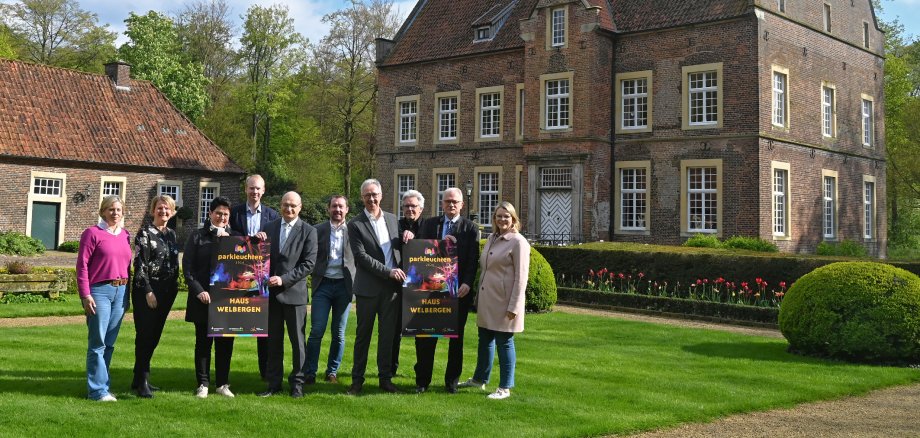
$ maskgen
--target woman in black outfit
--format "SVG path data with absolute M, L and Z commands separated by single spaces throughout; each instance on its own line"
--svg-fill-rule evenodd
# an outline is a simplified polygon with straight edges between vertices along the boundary
M 140 398 L 153 398 L 152 390 L 159 389 L 149 384 L 148 380 L 152 355 L 159 342 L 167 318 L 178 292 L 178 248 L 175 231 L 167 227 L 167 223 L 176 213 L 176 203 L 169 195 L 160 195 L 151 200 L 149 210 L 152 220 L 144 225 L 135 237 L 134 281 L 132 291 L 132 297 L 136 334 L 134 376 L 132 387 Z
M 233 348 L 234 337 L 222 337 L 212 338 L 207 336 L 208 326 L 208 307 L 211 301 L 209 292 L 212 256 L 216 248 L 216 243 L 220 237 L 241 234 L 229 228 L 230 204 L 226 197 L 216 197 L 211 201 L 209 209 L 209 222 L 190 236 L 186 243 L 182 264 L 184 274 L 188 288 L 188 297 L 186 315 L 186 321 L 195 323 L 195 368 L 198 385 L 195 392 L 198 398 L 207 398 L 210 379 L 211 348 L 214 344 L 216 384 L 216 393 L 226 397 L 235 397 L 229 388 L 229 371 Z

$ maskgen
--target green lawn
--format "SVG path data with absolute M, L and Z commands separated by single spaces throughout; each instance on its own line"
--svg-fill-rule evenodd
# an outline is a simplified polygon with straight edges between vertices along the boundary
M 429 394 L 381 394 L 370 374 L 364 396 L 355 398 L 342 395 L 350 379 L 337 386 L 321 383 L 307 388 L 308 396 L 298 401 L 282 395 L 263 400 L 253 394 L 265 388 L 256 372 L 255 339 L 237 339 L 231 375 L 232 389 L 239 395 L 233 400 L 213 395 L 205 401 L 194 398 L 193 329 L 190 323 L 170 321 L 154 361 L 151 381 L 164 388 L 151 400 L 139 400 L 128 392 L 133 362 L 133 325 L 125 324 L 113 361 L 114 390 L 120 401 L 114 404 L 89 402 L 85 398 L 85 328 L 81 325 L 0 329 L 0 435 L 30 436 L 63 435 L 243 436 L 306 433 L 322 436 L 582 436 L 629 433 L 688 422 L 700 422 L 735 413 L 791 406 L 797 403 L 863 393 L 875 388 L 920 381 L 920 370 L 827 362 L 786 354 L 784 340 L 697 329 L 690 329 L 558 312 L 527 317 L 527 331 L 517 337 L 518 364 L 517 385 L 510 400 L 488 401 L 483 393 L 469 389 L 448 396 L 439 384 L 446 354 L 443 340 L 437 354 L 435 384 Z M 413 387 L 414 348 L 411 340 L 404 340 L 397 386 L 408 390 Z M 475 357 L 475 330 L 472 317 L 467 336 L 465 377 L 471 375 Z M 350 370 L 354 319 L 350 320 L 343 377 Z M 498 385 L 496 365 L 490 390 Z
M 79 297 L 74 294 L 64 294 L 64 301 L 37 303 L 0 304 L 0 318 L 40 317 L 51 316 L 63 316 L 82 315 L 83 311 Z M 183 291 L 178 294 L 172 310 L 184 310 L 186 307 L 187 293 Z

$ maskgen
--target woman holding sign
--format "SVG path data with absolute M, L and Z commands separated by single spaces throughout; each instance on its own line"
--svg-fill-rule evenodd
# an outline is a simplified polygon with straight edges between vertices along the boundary
M 212 342 L 215 352 L 216 393 L 228 397 L 235 397 L 229 388 L 229 371 L 233 348 L 234 337 L 208 337 L 208 307 L 211 302 L 209 292 L 213 256 L 219 237 L 241 234 L 229 228 L 230 204 L 226 197 L 216 197 L 211 201 L 209 209 L 209 222 L 190 236 L 187 240 L 182 262 L 183 270 L 188 288 L 186 321 L 195 323 L 195 369 L 198 386 L 195 392 L 198 398 L 207 398 L 210 379 L 210 366 Z
M 526 239 L 519 233 L 520 221 L 513 206 L 508 202 L 501 202 L 493 213 L 492 223 L 495 229 L 488 239 L 480 257 L 481 278 L 479 283 L 477 324 L 479 328 L 479 342 L 477 364 L 473 377 L 457 386 L 464 387 L 478 387 L 484 390 L 491 373 L 496 344 L 500 367 L 500 381 L 498 389 L 487 397 L 491 399 L 504 399 L 511 396 L 510 390 L 514 385 L 514 374 L 516 358 L 513 334 L 524 330 L 525 294 L 529 270 L 530 246 Z

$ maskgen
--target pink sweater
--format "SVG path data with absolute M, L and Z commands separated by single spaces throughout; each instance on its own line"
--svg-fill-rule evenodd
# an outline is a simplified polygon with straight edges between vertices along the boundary
M 97 226 L 86 228 L 81 237 L 76 265 L 77 284 L 80 297 L 90 296 L 90 285 L 100 282 L 128 277 L 132 256 L 130 244 L 130 238 L 124 229 L 117 235 L 113 235 Z

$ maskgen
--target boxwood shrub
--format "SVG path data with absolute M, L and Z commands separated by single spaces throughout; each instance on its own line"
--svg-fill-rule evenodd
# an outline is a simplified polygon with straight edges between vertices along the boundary
M 61 243 L 58 247 L 58 251 L 76 253 L 79 251 L 79 241 L 66 241 Z
M 535 247 L 531 249 L 528 282 L 526 289 L 526 297 L 525 308 L 527 312 L 542 312 L 551 311 L 557 300 L 557 288 L 556 279 L 551 265 Z M 478 290 L 481 271 L 477 272 L 474 290 Z M 485 240 L 480 240 L 480 250 L 481 252 L 485 244 Z
M 780 330 L 789 342 L 791 351 L 809 355 L 830 357 L 862 362 L 920 364 L 920 277 L 891 265 L 869 262 L 839 262 L 818 268 L 798 280 L 788 291 L 779 315 Z

